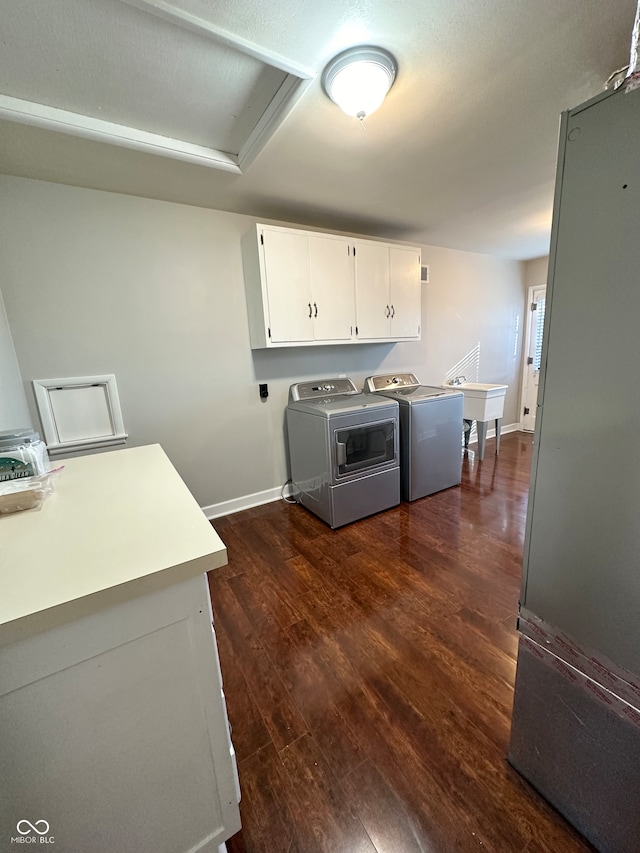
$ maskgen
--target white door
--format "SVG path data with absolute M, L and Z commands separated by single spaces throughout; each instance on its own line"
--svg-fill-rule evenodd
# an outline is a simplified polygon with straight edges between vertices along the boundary
M 356 322 L 359 339 L 372 339 L 389 338 L 391 309 L 389 302 L 389 246 L 360 241 L 354 243 L 355 252 L 356 310 Z
M 523 370 L 522 416 L 521 423 L 523 429 L 534 431 L 535 421 L 543 339 L 544 320 L 546 301 L 546 287 L 529 288 L 528 317 L 528 325 L 525 338 L 526 349 Z
M 419 338 L 421 318 L 421 260 L 420 253 L 414 249 L 408 249 L 392 246 L 389 250 L 390 262 L 390 296 L 391 318 L 390 332 L 392 338 Z
M 352 340 L 355 324 L 355 302 L 352 242 L 347 239 L 318 235 L 310 235 L 309 240 L 314 340 Z
M 308 238 L 306 234 L 290 230 L 265 228 L 261 233 L 268 304 L 270 339 L 272 343 L 309 341 L 313 341 L 313 312 Z

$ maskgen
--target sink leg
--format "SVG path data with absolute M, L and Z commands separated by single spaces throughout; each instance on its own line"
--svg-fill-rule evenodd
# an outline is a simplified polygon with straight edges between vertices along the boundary
M 468 449 L 469 443 L 470 434 L 472 429 L 473 421 L 465 418 L 463 422 L 464 426 L 464 445 L 465 449 Z
M 499 452 L 500 442 L 501 428 L 502 418 L 497 418 L 495 421 L 495 427 L 496 449 L 496 456 Z
M 481 462 L 484 456 L 485 447 L 487 430 L 487 421 L 476 421 L 477 428 L 478 444 L 478 457 Z

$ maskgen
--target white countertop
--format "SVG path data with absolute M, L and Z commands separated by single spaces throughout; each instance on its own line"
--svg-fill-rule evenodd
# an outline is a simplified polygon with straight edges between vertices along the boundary
M 43 624 L 57 619 L 51 612 L 65 608 L 64 621 L 85 614 L 84 602 L 91 602 L 91 607 L 103 606 L 102 599 L 150 588 L 217 568 L 227 563 L 226 548 L 160 446 L 151 445 L 63 460 L 64 469 L 56 479 L 55 492 L 46 499 L 41 509 L 0 516 L 0 628 L 16 626 L 18 620 L 30 620 L 30 630 L 37 629 L 39 616 Z

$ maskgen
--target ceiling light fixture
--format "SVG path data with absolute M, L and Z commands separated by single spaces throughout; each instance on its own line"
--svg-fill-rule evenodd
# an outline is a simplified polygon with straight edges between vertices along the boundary
M 326 67 L 322 76 L 322 85 L 325 92 L 346 114 L 356 117 L 362 120 L 380 107 L 396 76 L 397 66 L 394 57 L 387 51 L 377 47 L 363 46 L 348 49 L 336 56 Z

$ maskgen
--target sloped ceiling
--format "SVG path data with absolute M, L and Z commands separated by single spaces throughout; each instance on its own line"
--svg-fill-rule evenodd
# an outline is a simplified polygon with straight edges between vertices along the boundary
M 559 114 L 600 91 L 611 72 L 628 62 L 635 0 L 588 3 L 583 0 L 476 0 L 376 0 L 297 2 L 290 0 L 126 0 L 0 0 L 0 107 L 19 103 L 28 120 L 5 109 L 0 124 L 0 172 L 389 238 L 453 247 L 525 260 L 548 252 Z M 333 55 L 354 44 L 375 44 L 392 51 L 398 62 L 398 77 L 384 105 L 362 125 L 340 112 L 321 90 L 320 72 Z M 114 146 L 101 130 L 124 127 L 133 139 Z M 61 120 L 56 124 L 42 120 L 41 112 Z

